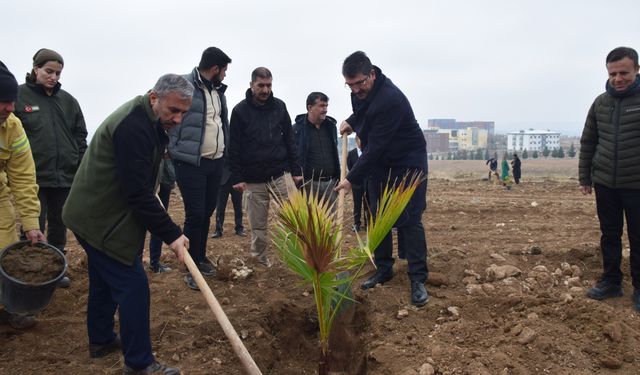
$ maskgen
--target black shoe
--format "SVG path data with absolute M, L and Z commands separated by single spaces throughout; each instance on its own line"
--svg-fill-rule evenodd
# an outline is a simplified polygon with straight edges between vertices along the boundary
M 223 236 L 223 235 L 222 231 L 218 230 L 216 230 L 211 236 L 211 238 L 219 238 Z
M 209 259 L 205 258 L 205 259 L 197 264 L 197 266 L 203 276 L 215 276 L 216 274 L 216 269 L 214 265 Z
M 621 285 L 618 283 L 612 282 L 608 280 L 602 280 L 597 282 L 595 286 L 587 290 L 586 296 L 590 298 L 597 300 L 602 300 L 615 297 L 619 297 L 623 295 L 623 291 Z
M 374 275 L 361 284 L 361 289 L 366 290 L 374 287 L 378 284 L 383 284 L 393 278 L 393 273 L 391 272 L 382 271 L 378 270 Z
M 56 287 L 61 288 L 69 288 L 70 286 L 70 279 L 66 276 L 64 276 L 57 282 Z
M 424 283 L 415 281 L 417 282 L 411 282 L 411 303 L 415 306 L 419 307 L 424 306 L 428 302 L 429 298 L 428 294 L 424 285 Z
M 120 337 L 119 335 L 116 335 L 114 339 L 110 343 L 99 345 L 101 344 L 89 344 L 89 348 L 90 358 L 101 358 L 113 353 L 121 351 L 122 347 Z
M 149 270 L 153 273 L 163 273 L 172 271 L 172 269 L 168 266 L 162 263 L 157 263 L 159 264 L 152 264 L 149 266 Z
M 30 315 L 26 315 L 14 314 L 7 311 L 3 309 L 0 309 L 0 324 L 9 324 L 13 328 L 17 330 L 24 330 L 32 327 L 36 324 L 36 320 L 34 316 Z
M 159 363 L 156 361 L 144 369 L 140 370 L 135 370 L 126 365 L 124 367 L 123 371 L 123 375 L 150 375 L 154 374 L 169 375 L 180 375 L 181 371 L 177 368 L 171 368 Z
M 200 290 L 195 281 L 190 273 L 189 273 L 185 275 L 184 280 L 184 281 L 189 288 L 194 290 L 199 291 Z
M 238 229 L 240 230 L 236 230 L 235 233 L 237 236 L 246 237 L 247 235 L 244 229 Z
M 635 289 L 633 295 L 632 299 L 633 297 L 634 306 L 637 311 L 640 311 L 640 289 Z

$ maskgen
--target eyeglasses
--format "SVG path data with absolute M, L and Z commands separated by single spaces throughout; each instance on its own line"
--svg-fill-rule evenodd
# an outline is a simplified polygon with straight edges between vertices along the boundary
M 351 83 L 349 83 L 345 82 L 345 88 L 349 90 L 351 90 L 355 88 L 362 88 L 368 80 L 370 77 L 368 74 L 364 79 Z

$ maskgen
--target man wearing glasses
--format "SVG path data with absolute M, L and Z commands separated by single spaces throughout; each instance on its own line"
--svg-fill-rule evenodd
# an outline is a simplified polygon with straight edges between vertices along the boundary
M 364 52 L 356 51 L 345 59 L 342 70 L 346 86 L 351 92 L 353 114 L 341 124 L 340 132 L 349 134 L 354 131 L 361 140 L 363 152 L 344 180 L 339 183 L 335 190 L 351 190 L 351 186 L 366 181 L 370 200 L 371 212 L 376 212 L 379 198 L 387 181 L 401 180 L 405 175 L 417 172 L 427 173 L 427 159 L 425 139 L 408 100 L 402 92 L 382 73 L 381 69 L 373 65 Z M 411 303 L 416 306 L 424 306 L 428 301 L 428 294 L 424 286 L 428 276 L 426 239 L 421 217 L 426 205 L 426 195 L 427 183 L 426 178 L 415 192 L 409 203 L 395 225 L 398 237 L 398 253 L 401 258 L 406 258 L 408 262 L 408 275 L 411 282 Z M 377 267 L 375 274 L 365 281 L 361 287 L 366 290 L 391 280 L 393 276 L 392 235 L 389 234 L 375 251 L 374 261 Z

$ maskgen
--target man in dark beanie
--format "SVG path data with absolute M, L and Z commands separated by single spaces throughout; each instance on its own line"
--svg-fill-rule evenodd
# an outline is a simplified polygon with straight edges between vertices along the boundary
M 36 167 L 36 175 L 39 188 L 38 196 L 41 206 L 41 214 L 39 218 L 40 231 L 46 232 L 48 243 L 65 252 L 67 232 L 61 218 L 61 212 L 76 172 L 87 146 L 87 130 L 81 109 L 76 99 L 62 88 L 59 80 L 64 64 L 62 56 L 55 51 L 43 48 L 37 51 L 33 57 L 32 71 L 27 75 L 25 83 L 19 86 L 18 98 L 16 104 L 16 116 L 21 120 L 32 147 L 32 152 Z M 65 276 L 57 286 L 64 287 L 69 286 L 69 278 Z
M 40 241 L 44 241 L 44 236 L 39 230 L 38 218 L 40 211 L 40 207 L 37 197 L 38 187 L 36 183 L 34 162 L 30 150 L 29 142 L 20 121 L 13 113 L 18 90 L 17 80 L 0 61 L 0 174 L 6 174 L 6 178 L 0 178 L 0 248 L 4 248 L 10 244 L 19 241 L 15 223 L 16 219 L 15 211 L 19 215 L 23 231 L 28 239 L 34 244 Z M 31 316 L 20 316 L 0 310 L 0 321 L 8 322 L 15 328 L 22 329 L 34 325 L 36 320 Z

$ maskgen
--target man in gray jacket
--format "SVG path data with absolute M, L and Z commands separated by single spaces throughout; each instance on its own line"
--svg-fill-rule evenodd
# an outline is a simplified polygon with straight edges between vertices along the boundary
M 192 104 L 180 127 L 174 128 L 170 134 L 169 153 L 174 165 L 177 183 L 182 195 L 185 209 L 184 233 L 190 240 L 189 252 L 203 275 L 208 276 L 216 275 L 214 265 L 206 256 L 206 247 L 211 217 L 215 209 L 224 163 L 229 134 L 229 126 L 225 93 L 226 87 L 222 82 L 226 75 L 226 70 L 231 60 L 220 48 L 210 47 L 204 50 L 199 65 L 191 73 L 183 76 L 195 86 Z M 184 280 L 189 288 L 199 290 L 191 275 L 187 274 Z
M 601 230 L 601 247 L 603 263 L 603 273 L 596 285 L 587 291 L 587 296 L 592 299 L 601 300 L 623 295 L 621 266 L 622 252 L 623 214 L 626 219 L 631 252 L 630 257 L 632 284 L 634 288 L 633 300 L 636 310 L 640 310 L 640 154 L 637 150 L 640 146 L 640 81 L 637 51 L 627 47 L 617 47 L 606 56 L 606 66 L 609 78 L 606 83 L 606 92 L 596 98 L 589 111 L 581 139 L 581 147 L 579 159 L 579 175 L 580 189 L 583 194 L 591 194 L 593 185 L 595 191 L 597 211 Z

